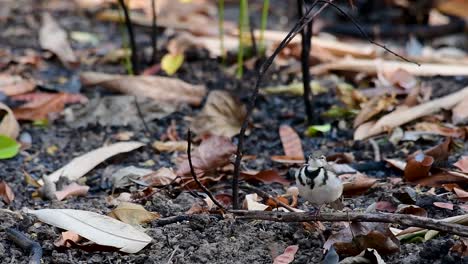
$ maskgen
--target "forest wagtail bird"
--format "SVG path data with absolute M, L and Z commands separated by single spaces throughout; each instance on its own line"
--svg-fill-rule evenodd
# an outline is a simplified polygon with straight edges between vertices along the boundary
M 325 155 L 318 158 L 309 157 L 308 161 L 301 169 L 297 170 L 295 175 L 296 181 L 299 191 L 299 195 L 314 205 L 319 206 L 318 213 L 322 205 L 331 203 L 339 199 L 343 191 L 343 184 L 326 160 Z

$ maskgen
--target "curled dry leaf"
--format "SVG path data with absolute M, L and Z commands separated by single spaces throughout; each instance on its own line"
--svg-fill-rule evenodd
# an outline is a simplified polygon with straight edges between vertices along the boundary
M 187 151 L 187 147 L 188 145 L 186 141 L 154 141 L 152 145 L 154 149 L 155 149 L 160 152 L 174 152 L 178 151 L 179 152 L 185 152 Z
M 12 111 L 9 107 L 4 104 L 0 102 L 0 135 L 4 135 L 10 138 L 15 139 L 19 136 L 20 127 Z
M 409 158 L 404 170 L 404 176 L 407 181 L 416 181 L 425 178 L 429 176 L 429 172 L 434 162 L 434 158 L 430 156 L 423 153 L 419 153 L 414 156 Z
M 302 144 L 301 140 L 299 136 L 293 128 L 287 125 L 281 125 L 279 129 L 279 133 L 281 141 L 285 155 L 294 159 L 303 159 L 304 157 L 304 153 L 302 148 Z
M 284 253 L 278 256 L 274 259 L 273 264 L 288 264 L 293 262 L 294 260 L 295 255 L 299 248 L 297 245 L 291 245 L 293 246 L 289 246 L 285 249 Z
M 62 190 L 58 191 L 55 192 L 55 195 L 58 201 L 64 200 L 66 198 L 73 196 L 86 196 L 90 187 L 84 185 L 80 185 L 76 183 L 71 183 L 63 188 Z
M 100 86 L 108 89 L 126 94 L 129 94 L 141 97 L 148 97 L 161 102 L 182 103 L 186 103 L 197 106 L 201 103 L 206 92 L 205 86 L 201 85 L 193 85 L 178 79 L 165 77 L 153 76 L 140 76 L 118 75 L 109 74 L 94 72 L 84 72 L 80 75 L 82 84 L 85 86 Z
M 14 200 L 15 196 L 11 188 L 5 181 L 1 181 L 0 184 L 0 195 L 5 203 L 9 204 Z
M 76 232 L 79 235 L 100 245 L 109 246 L 117 248 L 121 251 L 127 253 L 136 253 L 142 249 L 151 242 L 152 238 L 130 225 L 107 216 L 88 211 L 68 209 L 43 209 L 39 210 L 27 210 L 27 212 L 36 216 L 41 221 L 54 226 L 67 230 Z
M 138 225 L 143 223 L 147 223 L 160 217 L 159 214 L 147 211 L 142 205 L 133 203 L 125 202 L 121 202 L 117 207 L 109 213 L 109 216 L 119 220 L 125 223 L 133 225 Z
M 56 247 L 70 247 L 72 246 L 69 241 L 71 241 L 75 243 L 79 242 L 81 239 L 81 237 L 76 233 L 72 231 L 65 231 L 67 232 L 62 232 L 60 237 L 53 243 Z
M 192 162 L 195 172 L 199 176 L 203 176 L 206 172 L 213 171 L 229 163 L 229 159 L 231 155 L 235 153 L 236 147 L 229 138 L 221 136 L 212 136 L 202 141 L 199 147 L 194 150 L 192 154 Z M 185 157 L 183 161 L 179 165 L 176 174 L 180 176 L 191 176 L 190 171 L 189 160 Z
M 194 117 L 191 123 L 191 127 L 196 134 L 211 134 L 220 136 L 231 137 L 239 133 L 241 126 L 246 114 L 245 106 L 242 104 L 234 97 L 227 92 L 219 90 L 215 90 L 210 93 L 202 110 L 198 115 Z
M 175 180 L 177 176 L 173 170 L 171 169 L 173 168 L 167 168 L 163 167 L 154 172 L 153 172 L 142 177 L 142 180 L 148 184 L 150 186 L 156 187 L 170 184 Z
M 259 196 L 255 193 L 251 194 L 249 194 L 245 196 L 245 201 L 244 199 L 243 207 L 248 210 L 257 211 L 264 211 L 270 208 L 269 206 L 258 202 L 262 200 L 262 199 L 258 197 Z
M 453 164 L 453 165 L 459 169 L 464 173 L 468 173 L 468 156 L 462 156 L 457 162 Z
M 108 146 L 105 146 L 89 152 L 79 157 L 73 159 L 73 160 L 63 167 L 49 175 L 46 176 L 50 181 L 55 182 L 61 177 L 66 177 L 73 182 L 83 176 L 99 164 L 109 158 L 115 155 L 122 153 L 128 152 L 134 150 L 143 146 L 145 144 L 138 142 L 131 141 L 129 142 L 123 142 L 112 144 Z
M 357 173 L 353 174 L 344 174 L 339 176 L 343 183 L 343 195 L 357 195 L 361 194 L 365 192 L 374 185 L 377 181 L 377 179 L 368 177 L 364 174 L 360 173 Z
M 280 175 L 278 171 L 274 170 L 265 170 L 260 172 L 254 171 L 247 171 L 241 172 L 241 177 L 245 180 L 249 182 L 252 181 L 257 182 L 261 182 L 267 184 L 275 183 L 279 183 L 285 185 L 289 185 L 290 183 L 289 181 Z
M 72 66 L 78 62 L 78 61 L 67 39 L 67 35 L 66 31 L 62 29 L 49 13 L 42 13 L 42 23 L 41 27 L 39 31 L 39 42 L 42 48 L 50 51 L 56 55 L 65 66 Z
M 0 92 L 8 96 L 12 96 L 20 94 L 23 94 L 28 92 L 33 91 L 36 85 L 34 81 L 25 79 L 22 77 L 18 75 L 12 75 L 0 74 Z

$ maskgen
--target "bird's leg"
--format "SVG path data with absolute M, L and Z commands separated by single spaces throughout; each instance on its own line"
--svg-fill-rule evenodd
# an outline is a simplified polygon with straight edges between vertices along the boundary
M 321 204 L 315 212 L 314 217 L 317 218 L 319 217 L 317 216 L 320 216 L 321 209 L 323 206 L 323 204 Z

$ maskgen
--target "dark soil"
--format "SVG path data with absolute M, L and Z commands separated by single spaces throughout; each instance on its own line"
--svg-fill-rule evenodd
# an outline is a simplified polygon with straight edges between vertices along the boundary
M 159 227 L 154 223 L 145 226 L 146 233 L 153 238 L 153 242 L 137 254 L 125 254 L 118 252 L 87 252 L 77 249 L 59 250 L 52 243 L 60 234 L 61 230 L 45 224 L 40 224 L 24 213 L 21 220 L 17 215 L 0 210 L 0 263 L 28 263 L 29 256 L 7 238 L 3 228 L 14 227 L 40 243 L 44 251 L 42 263 L 272 263 L 273 256 L 281 254 L 288 245 L 300 245 L 294 263 L 320 263 L 323 256 L 322 249 L 323 242 L 318 233 L 305 230 L 301 224 L 267 222 L 263 221 L 240 221 L 227 218 L 222 220 L 208 216 L 204 216 L 195 221 L 187 221 Z M 152 135 L 145 135 L 143 125 L 136 127 L 110 127 L 92 126 L 76 129 L 61 119 L 46 127 L 37 127 L 30 124 L 22 124 L 22 131 L 32 135 L 32 146 L 13 159 L 0 162 L 0 180 L 5 180 L 14 190 L 16 197 L 12 204 L 7 205 L 0 201 L 0 208 L 6 208 L 16 211 L 25 207 L 33 209 L 46 208 L 69 208 L 86 210 L 106 214 L 113 209 L 104 199 L 110 194 L 110 189 L 101 183 L 101 177 L 108 166 L 124 167 L 131 165 L 156 169 L 164 166 L 175 167 L 169 154 L 158 153 L 149 145 L 129 154 L 122 154 L 108 160 L 90 172 L 86 178 L 91 190 L 87 197 L 72 198 L 61 202 L 31 198 L 35 189 L 25 183 L 23 170 L 37 178 L 55 171 L 75 157 L 115 140 L 113 136 L 119 132 L 130 131 L 135 133 L 132 139 L 148 143 L 160 138 L 171 122 L 175 122 L 180 136 L 185 137 L 188 124 L 184 116 L 192 116 L 201 109 L 186 106 L 182 110 L 162 119 L 149 123 Z M 382 164 L 373 162 L 374 154 L 370 143 L 352 141 L 352 120 L 344 120 L 346 127 L 338 126 L 338 120 L 323 119 L 319 114 L 337 102 L 332 88 L 328 93 L 318 96 L 315 101 L 314 108 L 318 123 L 330 122 L 334 125 L 331 133 L 313 138 L 303 137 L 303 144 L 306 154 L 320 152 L 325 155 L 346 152 L 353 153 L 362 171 L 379 179 L 379 184 L 362 195 L 345 199 L 345 206 L 351 210 L 363 211 L 375 201 L 392 199 L 392 194 L 399 192 L 408 185 L 402 184 L 397 187 L 389 183 L 388 177 L 400 177 L 401 173 Z M 252 118 L 253 127 L 245 145 L 245 154 L 256 155 L 256 159 L 247 163 L 248 167 L 254 169 L 277 169 L 285 173 L 289 169 L 268 159 L 272 155 L 281 155 L 283 151 L 277 130 L 281 124 L 290 124 L 301 136 L 305 130 L 304 113 L 301 98 L 282 96 L 260 96 Z M 209 90 L 220 89 L 231 91 L 246 102 L 255 82 L 255 71 L 247 71 L 243 80 L 238 80 L 225 73 L 217 60 L 209 59 L 205 51 L 193 50 L 176 77 L 195 84 L 205 84 Z M 14 33 L 24 28 L 26 35 L 0 36 L 0 49 L 10 49 L 13 54 L 20 55 L 28 48 L 40 51 L 37 41 L 38 22 L 38 15 L 44 8 L 34 1 L 20 1 L 0 34 L 4 35 L 10 28 Z M 428 242 L 416 244 L 402 244 L 400 253 L 383 257 L 387 263 L 468 263 L 460 258 L 449 253 L 450 248 L 459 238 L 446 234 L 442 234 Z M 89 31 L 98 35 L 103 43 L 111 43 L 117 47 L 121 45 L 121 35 L 116 24 L 95 21 L 91 15 L 68 9 L 51 11 L 54 16 L 66 30 Z M 179 193 L 172 190 L 160 190 L 143 204 L 147 210 L 161 213 L 162 217 L 183 214 L 199 199 L 186 192 Z M 77 91 L 72 80 L 60 87 L 55 81 L 61 76 L 75 81 L 79 71 L 67 71 L 62 69 L 58 61 L 52 61 L 40 72 L 30 69 L 32 75 L 44 81 L 43 88 L 56 90 Z M 409 152 L 430 147 L 444 140 L 410 142 L 394 146 L 384 137 L 378 140 L 383 158 L 404 158 Z M 446 195 L 435 197 L 418 193 L 416 203 L 428 211 L 429 217 L 440 218 L 467 213 L 457 206 L 451 211 L 432 206 L 434 201 L 458 203 Z M 468 79 L 437 78 L 426 81 L 435 88 L 434 96 L 438 97 L 466 86 Z M 263 85 L 283 84 L 299 78 L 273 70 Z M 81 70 L 91 69 L 104 72 L 123 73 L 123 65 L 82 65 Z M 280 185 L 258 185 L 272 194 L 284 194 L 284 187 Z M 148 46 L 150 42 L 149 35 L 137 27 L 138 43 L 142 46 Z M 467 153 L 467 143 L 458 141 L 463 147 L 450 155 L 451 164 L 463 153 Z M 59 150 L 53 154 L 48 154 L 47 149 L 55 145 Z M 93 98 L 97 91 L 80 91 Z M 88 48 L 74 43 L 75 50 L 84 50 Z M 154 160 L 154 165 L 147 165 L 147 160 Z

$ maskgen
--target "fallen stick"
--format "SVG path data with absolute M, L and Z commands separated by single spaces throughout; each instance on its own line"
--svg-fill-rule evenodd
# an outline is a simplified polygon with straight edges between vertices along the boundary
M 40 264 L 43 253 L 43 251 L 39 243 L 30 239 L 26 235 L 19 231 L 15 229 L 11 228 L 6 228 L 5 231 L 7 235 L 7 237 L 11 240 L 22 249 L 30 252 L 30 259 L 28 263 L 31 264 Z
M 419 66 L 412 63 L 397 61 L 393 61 L 378 59 L 366 59 L 344 58 L 346 59 L 339 60 L 335 62 L 325 63 L 312 67 L 310 71 L 314 74 L 323 74 L 329 71 L 335 70 L 339 70 L 355 72 L 363 72 L 371 74 L 377 74 L 378 68 L 383 70 L 385 72 L 398 69 L 402 69 L 416 76 L 434 76 L 438 75 L 445 76 L 468 76 L 468 66 L 465 64 L 449 64 L 423 63 Z
M 322 213 L 316 216 L 315 212 L 287 212 L 265 211 L 232 210 L 228 212 L 233 214 L 236 219 L 255 220 L 265 220 L 279 222 L 310 222 L 314 221 L 333 222 L 349 221 L 358 222 L 377 222 L 398 224 L 407 226 L 420 227 L 426 229 L 435 230 L 461 236 L 468 237 L 468 227 L 458 224 L 449 223 L 443 220 L 440 220 L 423 217 L 401 214 L 379 213 L 358 213 L 354 212 L 344 213 Z

